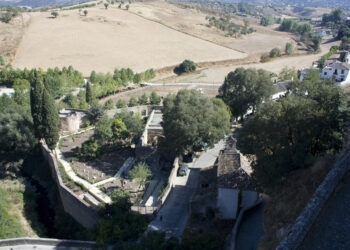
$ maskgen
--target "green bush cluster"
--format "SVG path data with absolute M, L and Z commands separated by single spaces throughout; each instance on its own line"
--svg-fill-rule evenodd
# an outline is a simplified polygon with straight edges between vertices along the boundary
M 279 27 L 280 32 L 281 31 L 290 32 L 295 34 L 300 35 L 300 41 L 306 45 L 309 49 L 315 52 L 319 50 L 320 45 L 321 41 L 321 37 L 312 32 L 312 28 L 311 24 L 307 23 L 297 23 L 296 20 L 292 19 L 284 19 Z
M 209 26 L 213 26 L 220 30 L 225 31 L 226 31 L 228 36 L 235 36 L 238 34 L 247 34 L 251 33 L 255 31 L 252 27 L 249 28 L 246 26 L 239 25 L 230 20 L 230 17 L 226 16 L 227 17 L 221 17 L 217 19 L 217 18 L 213 16 L 211 17 L 206 17 L 209 22 Z
M 328 52 L 324 55 L 322 56 L 318 62 L 318 68 L 322 69 L 324 66 L 324 64 L 326 61 L 327 60 L 339 50 L 339 46 L 332 46 L 329 51 L 330 52 Z
M 115 68 L 113 75 L 110 73 L 97 73 L 94 71 L 91 72 L 90 77 L 90 81 L 92 84 L 92 91 L 95 98 L 102 98 L 115 93 L 119 90 L 120 87 L 127 86 L 129 82 L 139 83 L 142 81 L 146 81 L 151 79 L 155 77 L 155 73 L 153 69 L 149 69 L 144 72 L 135 74 L 130 68 L 123 68 L 119 70 Z
M 81 86 L 84 84 L 84 79 L 81 73 L 73 68 L 72 66 L 67 67 L 69 68 L 63 67 L 61 70 L 57 67 L 53 69 L 49 68 L 46 72 L 39 70 L 39 72 L 42 76 L 45 86 L 49 92 L 54 98 L 58 98 L 68 91 Z M 23 79 L 29 81 L 29 82 L 33 80 L 33 70 L 23 69 L 25 70 L 9 68 L 7 69 L 5 68 L 0 70 L 0 85 L 4 85 L 11 88 L 14 86 L 15 81 L 19 79 Z
M 0 13 L 0 21 L 4 22 L 5 23 L 9 23 L 12 19 L 13 18 L 19 15 L 21 9 L 16 7 L 8 6 L 5 11 Z
M 263 26 L 267 26 L 272 25 L 278 23 L 276 24 L 280 24 L 282 20 L 280 17 L 276 18 L 277 17 L 267 16 L 263 16 L 260 21 L 260 24 Z

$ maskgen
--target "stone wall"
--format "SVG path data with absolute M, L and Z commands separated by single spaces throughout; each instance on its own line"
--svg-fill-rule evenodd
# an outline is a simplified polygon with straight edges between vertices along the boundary
M 81 199 L 75 194 L 66 186 L 64 184 L 60 175 L 56 158 L 54 155 L 44 142 L 42 142 L 41 145 L 43 155 L 47 162 L 50 167 L 51 173 L 52 176 L 57 185 L 61 201 L 63 205 L 65 211 L 72 216 L 75 220 L 86 228 L 90 228 L 97 224 L 99 218 L 96 210 L 92 206 L 82 199 Z
M 96 242 L 88 241 L 65 240 L 41 238 L 14 238 L 10 239 L 0 240 L 0 248 L 5 247 L 16 246 L 20 246 L 27 245 L 29 250 L 30 249 L 34 249 L 39 247 L 37 246 L 45 246 L 50 248 L 50 249 L 56 246 L 59 247 L 65 247 L 68 249 L 96 249 L 97 247 Z M 6 248 L 9 249 L 13 249 L 11 248 Z
M 296 220 L 291 230 L 287 236 L 283 240 L 277 248 L 278 250 L 297 249 L 301 244 L 321 211 L 326 202 L 333 192 L 343 177 L 350 169 L 350 150 L 348 150 L 338 157 L 336 162 L 326 177 L 317 189 L 312 197 L 300 215 Z

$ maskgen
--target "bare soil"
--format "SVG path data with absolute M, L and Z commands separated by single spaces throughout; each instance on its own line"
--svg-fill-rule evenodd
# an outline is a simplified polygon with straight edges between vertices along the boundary
M 72 158 L 71 165 L 78 175 L 92 183 L 94 183 L 110 177 L 114 176 L 121 167 L 127 158 L 133 154 L 129 149 L 122 150 L 117 150 L 112 153 L 106 153 L 99 157 L 93 160 L 89 160 L 83 161 L 80 159 L 78 157 L 75 150 L 77 147 L 81 147 L 83 143 L 91 138 L 94 132 L 93 130 L 90 130 L 85 133 L 77 135 L 73 137 L 67 137 L 61 140 L 61 151 L 66 158 Z

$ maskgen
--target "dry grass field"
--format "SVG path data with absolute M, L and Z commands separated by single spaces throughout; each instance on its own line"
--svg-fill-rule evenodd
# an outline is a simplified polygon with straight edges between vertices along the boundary
M 263 27 L 259 25 L 256 25 L 256 20 L 249 20 L 253 28 L 257 30 L 257 32 L 238 38 L 225 36 L 225 32 L 212 28 L 207 27 L 208 22 L 205 18 L 208 14 L 195 9 L 185 8 L 181 8 L 176 5 L 162 1 L 138 3 L 132 4 L 130 11 L 146 18 L 163 24 L 167 26 L 185 33 L 240 51 L 250 54 L 255 53 L 260 53 L 269 51 L 274 47 L 284 48 L 286 43 L 292 41 L 290 34 L 278 32 L 273 30 L 274 27 Z M 235 18 L 234 22 L 242 25 L 243 23 L 242 19 Z
M 110 6 L 107 11 L 101 4 L 93 8 L 89 8 L 87 17 L 80 15 L 77 10 L 59 11 L 59 15 L 56 19 L 50 18 L 49 12 L 39 13 L 31 13 L 31 21 L 21 43 L 13 65 L 20 68 L 40 67 L 44 69 L 57 66 L 59 67 L 71 65 L 87 75 L 93 70 L 100 72 L 107 72 L 112 71 L 116 68 L 129 67 L 136 71 L 142 71 L 148 68 L 160 68 L 166 66 L 178 64 L 185 59 L 190 59 L 197 62 L 216 61 L 243 58 L 246 54 L 179 32 L 153 21 L 147 20 L 123 9 L 118 9 L 116 5 Z

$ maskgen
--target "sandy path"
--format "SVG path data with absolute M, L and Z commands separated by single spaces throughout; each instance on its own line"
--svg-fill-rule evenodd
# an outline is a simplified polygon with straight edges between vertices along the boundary
M 273 72 L 277 74 L 285 67 L 293 67 L 297 69 L 301 69 L 309 67 L 331 48 L 331 46 L 340 44 L 338 42 L 331 42 L 333 43 L 322 44 L 321 48 L 321 52 L 317 54 L 312 54 L 300 56 L 282 58 L 265 63 L 258 63 L 237 65 L 231 66 L 227 66 L 215 68 L 210 68 L 202 70 L 200 74 L 190 76 L 186 76 L 185 81 L 190 82 L 216 83 L 222 83 L 229 72 L 234 71 L 237 67 L 251 68 L 255 68 L 264 69 Z M 177 81 L 184 81 L 183 79 Z
M 168 28 L 160 24 L 144 19 L 126 11 L 110 7 L 107 11 L 99 6 L 94 8 L 89 8 L 87 17 L 82 16 L 76 11 L 60 11 L 57 19 L 48 18 L 49 13 L 32 13 L 32 21 L 23 39 L 14 62 L 14 66 L 20 68 L 40 67 L 44 69 L 51 67 L 59 67 L 71 65 L 82 72 L 88 76 L 93 69 L 99 72 L 111 72 L 114 68 L 129 67 L 137 71 L 142 71 L 148 68 L 159 68 L 169 65 L 175 65 L 188 58 L 197 62 L 244 58 L 246 54 L 205 41 Z

